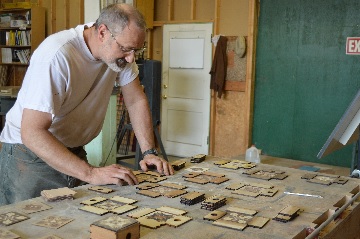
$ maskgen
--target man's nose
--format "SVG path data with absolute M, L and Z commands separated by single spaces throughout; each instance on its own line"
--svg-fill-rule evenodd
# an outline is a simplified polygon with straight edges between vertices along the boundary
M 130 52 L 125 58 L 125 60 L 129 63 L 133 63 L 135 60 L 135 53 L 134 52 Z

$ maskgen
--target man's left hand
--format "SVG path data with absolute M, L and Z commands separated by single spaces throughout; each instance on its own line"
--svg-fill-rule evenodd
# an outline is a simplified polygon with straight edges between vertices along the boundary
M 139 163 L 141 168 L 144 172 L 148 171 L 148 166 L 156 166 L 157 171 L 161 174 L 165 174 L 166 176 L 173 175 L 174 173 L 174 171 L 171 165 L 171 164 L 162 158 L 154 155 L 152 154 L 148 154 L 150 155 L 146 155 Z

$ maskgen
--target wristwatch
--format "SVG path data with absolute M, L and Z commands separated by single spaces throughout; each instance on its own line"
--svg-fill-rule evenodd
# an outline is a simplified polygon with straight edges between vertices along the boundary
M 149 149 L 143 152 L 143 157 L 145 157 L 147 155 L 154 154 L 152 155 L 158 156 L 158 151 L 154 148 L 150 148 L 152 149 Z

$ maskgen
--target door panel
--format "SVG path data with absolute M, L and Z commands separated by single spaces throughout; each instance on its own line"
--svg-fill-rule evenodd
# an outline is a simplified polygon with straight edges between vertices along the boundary
M 208 154 L 208 140 L 210 121 L 210 72 L 212 56 L 211 36 L 212 32 L 212 23 L 204 24 L 178 24 L 164 25 L 163 40 L 163 70 L 162 77 L 163 81 L 161 119 L 161 137 L 167 154 L 172 155 L 186 157 L 201 153 Z

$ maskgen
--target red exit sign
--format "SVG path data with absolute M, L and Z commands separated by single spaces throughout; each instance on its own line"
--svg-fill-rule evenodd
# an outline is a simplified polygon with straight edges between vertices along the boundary
M 355 55 L 360 55 L 360 37 L 348 37 L 346 43 L 346 54 Z

